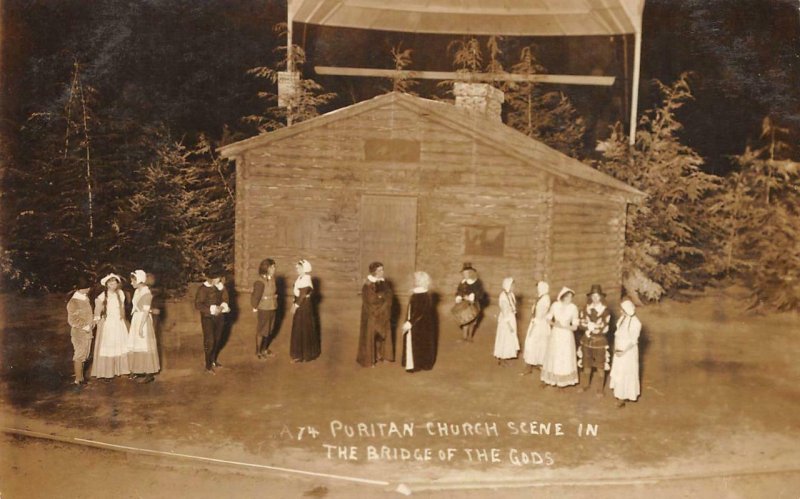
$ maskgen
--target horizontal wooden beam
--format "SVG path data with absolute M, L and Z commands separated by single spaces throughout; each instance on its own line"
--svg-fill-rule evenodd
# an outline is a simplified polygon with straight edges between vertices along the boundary
M 429 3 L 423 7 L 417 4 L 406 4 L 399 2 L 393 4 L 377 3 L 373 0 L 346 0 L 347 7 L 353 7 L 365 9 L 379 10 L 383 12 L 407 12 L 424 15 L 447 14 L 492 15 L 525 16 L 540 15 L 544 16 L 569 15 L 587 15 L 593 12 L 588 6 L 580 6 L 576 8 L 563 7 L 554 9 L 546 7 L 522 7 L 516 6 L 512 7 L 507 4 L 495 6 L 484 6 L 476 5 L 468 7 L 460 4 L 448 5 L 441 3 L 434 5 Z
M 557 84 L 606 86 L 614 85 L 615 77 L 611 76 L 570 75 L 554 74 L 529 74 L 531 75 L 508 73 L 470 73 L 468 79 L 465 73 L 441 71 L 401 71 L 389 69 L 359 68 L 345 67 L 315 66 L 315 72 L 320 75 L 364 77 L 394 78 L 399 77 L 410 79 L 445 80 L 463 80 L 489 82 L 495 81 L 531 82 Z

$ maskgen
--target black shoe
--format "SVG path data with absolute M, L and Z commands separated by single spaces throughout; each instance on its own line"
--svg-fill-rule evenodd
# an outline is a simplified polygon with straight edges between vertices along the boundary
M 217 362 L 213 362 L 212 364 L 214 368 L 222 368 L 223 366 L 223 365 Z
M 271 350 L 267 350 L 265 354 L 264 352 L 264 356 L 265 358 L 270 357 L 275 357 L 275 355 Z
M 151 374 L 149 374 L 137 380 L 137 383 L 142 384 L 146 384 L 155 381 L 155 377 Z
M 112 382 L 112 378 L 99 378 L 100 381 L 104 383 L 110 383 Z

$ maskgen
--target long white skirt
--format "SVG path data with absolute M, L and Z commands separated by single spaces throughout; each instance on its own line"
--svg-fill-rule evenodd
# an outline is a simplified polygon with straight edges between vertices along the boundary
M 101 320 L 98 325 L 95 344 L 94 357 L 91 370 L 91 376 L 103 378 L 109 378 L 119 375 L 130 374 L 128 363 L 128 326 L 121 318 L 109 316 Z
M 639 353 L 638 346 L 635 346 L 621 356 L 613 356 L 613 361 L 610 373 L 610 387 L 613 391 L 614 395 L 617 399 L 634 401 L 638 399 L 640 392 L 639 367 Z
M 139 374 L 144 373 L 156 373 L 160 370 L 160 366 L 154 328 L 152 318 L 149 313 L 135 311 L 132 317 L 130 331 L 128 337 L 128 363 L 131 372 Z M 144 322 L 141 337 L 138 332 L 140 325 Z
M 498 318 L 498 323 L 496 333 L 496 337 L 494 349 L 494 356 L 499 359 L 507 359 L 516 358 L 520 347 L 517 331 L 516 317 L 512 314 L 505 314 L 501 313 Z
M 541 375 L 541 380 L 546 383 L 552 385 L 562 387 L 573 385 L 578 383 L 576 348 L 574 334 L 571 330 L 554 326 L 548 340 L 548 344 Z
M 528 328 L 524 346 L 524 352 L 523 354 L 526 364 L 538 366 L 542 366 L 544 363 L 549 337 L 551 333 L 549 325 L 545 319 L 532 319 Z

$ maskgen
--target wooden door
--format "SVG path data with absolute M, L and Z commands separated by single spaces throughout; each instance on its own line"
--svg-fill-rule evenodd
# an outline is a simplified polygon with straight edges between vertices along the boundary
M 360 235 L 361 263 L 360 270 L 362 278 L 367 275 L 369 263 L 379 261 L 384 264 L 387 280 L 391 281 L 397 295 L 408 295 L 413 285 L 413 272 L 415 271 L 417 223 L 417 199 L 413 197 L 384 195 L 363 195 L 361 201 L 361 231 Z

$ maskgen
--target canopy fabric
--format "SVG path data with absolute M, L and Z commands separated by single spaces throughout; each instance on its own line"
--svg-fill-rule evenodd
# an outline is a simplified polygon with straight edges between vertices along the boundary
M 644 0 L 394 0 L 289 0 L 289 17 L 290 21 L 319 25 L 392 31 L 440 34 L 503 35 L 512 36 L 582 36 L 627 34 L 640 32 Z

